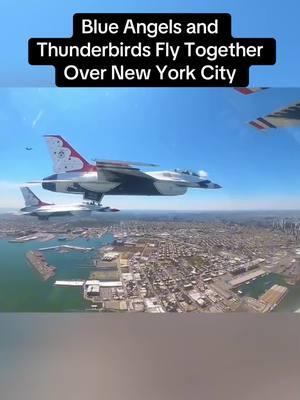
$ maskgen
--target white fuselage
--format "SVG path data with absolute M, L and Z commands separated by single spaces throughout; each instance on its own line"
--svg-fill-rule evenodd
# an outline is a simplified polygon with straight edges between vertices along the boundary
M 86 204 L 83 203 L 79 204 L 65 204 L 58 205 L 54 204 L 48 205 L 34 206 L 26 207 L 22 209 L 23 213 L 25 214 L 42 217 L 52 216 L 69 215 L 87 215 L 94 211 L 100 211 L 105 209 L 105 207 L 92 204 Z
M 98 193 L 107 194 L 157 195 L 168 196 L 184 195 L 188 188 L 199 188 L 199 183 L 204 180 L 199 177 L 172 171 L 144 172 L 154 180 L 145 178 L 142 182 L 138 180 L 136 184 L 132 183 L 130 185 L 120 179 L 120 181 L 110 181 L 96 171 L 90 172 L 69 172 L 58 174 L 53 177 L 53 184 L 48 185 L 47 183 L 43 184 L 44 189 L 65 193 L 82 193 L 84 190 Z M 62 182 L 67 179 L 69 182 Z

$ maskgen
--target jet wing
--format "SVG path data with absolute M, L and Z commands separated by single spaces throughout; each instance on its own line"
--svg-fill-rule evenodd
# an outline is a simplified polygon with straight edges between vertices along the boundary
M 27 184 L 32 185 L 34 185 L 46 183 L 61 183 L 70 184 L 74 184 L 79 183 L 77 184 L 86 183 L 95 183 L 95 181 L 93 180 L 89 181 L 85 179 L 83 180 L 79 178 L 75 178 L 73 179 L 47 179 L 32 181 L 27 182 Z
M 129 178 L 147 179 L 148 180 L 155 181 L 156 179 L 148 174 L 142 171 L 134 165 L 157 166 L 154 164 L 150 164 L 133 162 L 131 163 L 119 161 L 96 160 L 96 167 L 99 179 L 100 180 L 106 180 L 112 182 L 119 182 Z
M 49 207 L 45 207 L 42 211 L 46 213 L 58 213 L 62 212 L 62 213 L 66 212 L 70 212 L 88 209 L 87 207 L 82 207 L 81 205 L 75 204 L 72 204 L 68 205 L 54 205 Z
M 263 117 L 259 117 L 255 120 L 248 122 L 251 126 L 261 131 L 265 131 L 271 129 L 286 127 L 291 127 L 296 126 L 300 124 L 300 102 L 298 101 L 277 111 L 271 113 Z M 247 95 L 262 91 L 268 89 L 267 87 L 261 87 L 257 88 L 233 88 L 237 91 L 245 95 Z
M 279 110 L 269 114 L 263 117 L 260 117 L 255 120 L 248 122 L 251 126 L 261 131 L 265 131 L 269 129 L 279 128 L 284 127 L 289 127 L 296 126 L 300 124 L 300 102 L 297 102 L 290 105 Z
M 155 167 L 158 167 L 159 165 L 151 163 L 127 161 L 111 160 L 100 160 L 96 159 L 94 160 L 97 164 L 101 165 L 99 164 L 106 166 L 117 166 L 121 167 L 136 166 Z

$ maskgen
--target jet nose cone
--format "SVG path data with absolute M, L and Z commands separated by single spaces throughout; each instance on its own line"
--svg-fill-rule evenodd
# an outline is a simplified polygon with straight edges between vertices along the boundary
M 222 188 L 222 186 L 218 184 L 214 183 L 210 181 L 206 180 L 207 181 L 202 181 L 199 183 L 199 187 L 201 188 L 208 189 L 218 189 Z

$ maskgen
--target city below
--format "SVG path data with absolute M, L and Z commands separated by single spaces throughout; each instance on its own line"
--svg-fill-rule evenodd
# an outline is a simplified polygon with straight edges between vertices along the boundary
M 235 312 L 239 311 L 264 313 L 274 311 L 300 311 L 300 212 L 279 212 L 198 212 L 123 212 L 118 215 L 82 219 L 74 218 L 53 218 L 46 222 L 34 218 L 7 214 L 0 215 L 0 276 L 2 283 L 0 290 L 0 311 L 100 311 L 161 313 L 168 312 Z M 29 303 L 26 298 L 26 293 L 31 299 Z

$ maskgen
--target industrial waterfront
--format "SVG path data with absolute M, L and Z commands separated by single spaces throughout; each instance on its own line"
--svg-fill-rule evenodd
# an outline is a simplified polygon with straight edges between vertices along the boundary
M 299 226 L 288 222 L 281 223 L 269 217 L 255 217 L 246 215 L 206 216 L 191 215 L 187 213 L 181 217 L 176 215 L 172 218 L 159 215 L 150 219 L 147 215 L 128 219 L 69 221 L 34 224 L 31 219 L 24 220 L 25 224 L 20 227 L 19 220 L 12 216 L 4 218 L 0 231 L 0 311 L 54 312 L 63 311 L 114 311 L 162 313 L 167 312 L 232 312 L 237 311 L 261 313 L 287 311 L 294 312 L 300 310 L 300 259 Z

